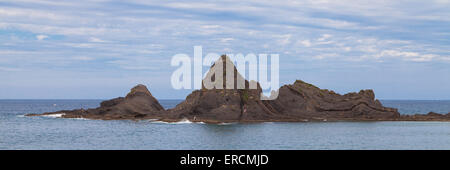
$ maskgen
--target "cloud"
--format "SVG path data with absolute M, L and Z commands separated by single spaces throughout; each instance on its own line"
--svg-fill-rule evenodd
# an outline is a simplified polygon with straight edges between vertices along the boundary
M 292 41 L 291 40 L 292 35 L 290 34 L 286 34 L 284 35 L 275 35 L 274 38 L 275 36 L 278 40 L 277 39 L 278 44 L 283 46 L 288 44 Z
M 351 51 L 352 48 L 350 47 L 344 47 L 343 50 L 347 52 Z
M 387 56 L 402 57 L 410 58 L 419 56 L 419 54 L 415 52 L 405 52 L 393 50 L 383 50 L 383 51 L 374 57 L 379 58 Z
M 298 43 L 306 47 L 310 47 L 312 45 L 310 41 L 308 40 L 302 40 L 304 41 L 299 41 Z
M 226 43 L 226 42 L 236 40 L 233 38 L 221 38 L 220 41 Z
M 104 43 L 109 42 L 104 40 L 103 40 L 99 38 L 93 37 L 92 36 L 89 40 L 90 42 L 97 43 Z
M 215 29 L 220 27 L 220 25 L 204 25 L 200 27 L 203 27 L 201 28 L 208 29 Z
M 296 53 L 302 57 L 299 58 L 308 59 L 313 59 L 337 61 L 360 62 L 365 62 L 372 61 L 377 62 L 392 61 L 400 63 L 401 62 L 447 62 L 445 50 L 444 53 L 440 52 L 440 47 L 433 48 L 416 45 L 409 41 L 390 39 L 380 39 L 372 37 L 357 37 L 353 35 L 350 36 L 346 35 L 333 36 L 325 33 L 320 35 L 317 37 L 312 37 L 311 40 L 299 40 L 295 45 L 298 49 Z
M 321 60 L 326 58 L 335 57 L 339 55 L 335 53 L 324 53 L 326 54 L 322 54 L 318 55 L 312 57 L 315 59 L 317 59 Z
M 43 35 L 41 34 L 42 35 L 38 35 L 37 34 L 36 39 L 40 41 L 48 38 L 48 36 L 47 35 Z
M 400 51 L 392 50 L 384 50 L 378 54 L 375 55 L 375 58 L 379 59 L 382 57 L 400 57 L 405 60 L 417 62 L 427 62 L 440 57 L 440 56 L 432 54 L 422 54 L 415 52 Z
M 316 40 L 320 41 L 324 41 L 330 38 L 331 37 L 333 36 L 329 34 L 324 34 L 319 38 Z
M 193 45 L 203 45 L 204 53 L 214 52 L 219 53 L 279 53 L 283 71 L 281 74 L 310 72 L 312 75 L 335 66 L 344 69 L 352 68 L 356 65 L 371 65 L 375 70 L 379 63 L 391 63 L 395 65 L 407 65 L 414 62 L 408 69 L 419 69 L 419 66 L 442 66 L 429 69 L 434 70 L 442 68 L 450 63 L 450 44 L 448 40 L 450 20 L 449 3 L 443 0 L 410 2 L 403 0 L 394 1 L 344 0 L 337 1 L 319 0 L 290 1 L 286 0 L 277 1 L 265 0 L 252 1 L 246 0 L 209 1 L 207 2 L 195 0 L 184 2 L 170 0 L 164 1 L 131 0 L 127 2 L 112 0 L 51 1 L 45 0 L 17 0 L 2 4 L 0 8 L 0 66 L 5 66 L 1 70 L 13 71 L 17 68 L 26 68 L 37 74 L 44 71 L 49 74 L 63 70 L 76 74 L 88 70 L 97 75 L 90 78 L 122 76 L 127 73 L 137 74 L 148 71 L 169 74 L 174 70 L 168 64 L 172 55 L 179 53 L 193 54 Z M 314 69 L 297 66 L 302 64 Z M 348 71 L 353 74 L 358 71 Z

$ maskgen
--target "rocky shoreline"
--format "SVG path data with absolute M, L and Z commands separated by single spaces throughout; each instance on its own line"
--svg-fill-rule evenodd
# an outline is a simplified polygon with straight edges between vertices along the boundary
M 25 116 L 39 116 L 61 114 L 61 118 L 77 118 L 111 120 L 144 120 L 149 119 L 167 122 L 177 122 L 183 120 L 188 120 L 192 122 L 216 123 L 231 123 L 238 122 L 242 123 L 263 122 L 285 122 L 336 121 L 450 121 L 450 114 L 440 114 L 431 112 L 427 114 L 402 115 L 394 108 L 384 107 L 379 100 L 375 99 L 375 93 L 371 90 L 362 90 L 357 93 L 350 93 L 343 95 L 338 94 L 333 91 L 319 88 L 311 84 L 298 80 L 292 84 L 282 86 L 278 91 L 278 97 L 274 100 L 261 100 L 261 89 L 258 82 L 256 90 L 248 88 L 250 83 L 245 79 L 245 89 L 237 89 L 236 80 L 243 79 L 234 66 L 234 89 L 202 89 L 193 91 L 185 100 L 172 109 L 165 110 L 144 85 L 138 85 L 130 90 L 126 96 L 113 99 L 102 102 L 99 108 L 70 110 L 38 114 L 29 114 Z M 210 78 L 214 83 L 215 64 L 209 69 Z M 222 56 L 219 60 L 225 64 L 230 61 L 228 57 Z M 220 66 L 224 73 L 226 73 L 226 68 Z M 222 81 L 224 87 L 226 81 Z

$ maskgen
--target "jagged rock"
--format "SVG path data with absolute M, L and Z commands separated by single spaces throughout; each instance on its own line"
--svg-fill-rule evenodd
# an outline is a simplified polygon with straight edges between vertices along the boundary
M 400 115 L 396 109 L 383 107 L 379 101 L 375 100 L 375 96 L 373 90 L 362 90 L 358 93 L 350 93 L 343 95 L 325 89 L 321 89 L 311 84 L 298 80 L 294 84 L 282 86 L 279 90 L 279 96 L 276 100 L 265 102 L 269 105 L 283 115 L 284 115 L 306 119 L 328 120 L 337 119 L 343 120 L 344 119 L 370 119 L 374 120 L 381 119 L 391 119 L 399 117 Z
M 313 85 L 297 80 L 294 84 L 284 86 L 279 89 L 279 97 L 275 100 L 260 100 L 262 90 L 257 83 L 257 89 L 249 89 L 249 82 L 245 79 L 246 89 L 236 89 L 236 83 L 238 79 L 243 78 L 238 74 L 235 67 L 234 76 L 235 89 L 204 89 L 195 91 L 187 97 L 185 101 L 178 105 L 173 109 L 169 110 L 169 114 L 175 118 L 187 118 L 193 121 L 249 122 L 258 121 L 311 121 L 355 119 L 379 120 L 394 119 L 400 116 L 396 109 L 383 107 L 379 101 L 375 100 L 375 96 L 372 90 L 363 90 L 358 93 L 351 93 L 344 95 L 340 95 L 332 91 L 321 89 Z M 221 59 L 224 64 L 230 62 L 228 57 L 222 55 Z M 213 64 L 208 74 L 214 74 L 216 68 Z M 223 82 L 218 81 L 225 86 L 226 78 Z M 223 73 L 226 73 L 226 68 L 223 67 Z M 208 77 L 215 78 L 215 75 L 205 77 Z M 223 75 L 224 79 L 227 76 Z
M 158 119 L 164 121 L 178 121 L 185 118 L 195 122 L 200 121 L 210 123 L 235 122 L 293 121 L 415 121 L 450 121 L 450 114 L 440 114 L 432 112 L 427 114 L 405 115 L 400 115 L 397 109 L 384 107 L 379 100 L 375 100 L 375 93 L 371 90 L 361 90 L 360 92 L 341 95 L 333 91 L 319 88 L 311 84 L 298 80 L 292 84 L 283 86 L 278 90 L 278 97 L 274 100 L 261 100 L 261 94 L 262 90 L 258 82 L 248 82 L 241 76 L 228 57 L 224 55 L 220 59 L 218 63 L 222 62 L 223 67 L 212 65 L 203 82 L 211 82 L 212 88 L 206 88 L 204 83 L 202 89 L 193 91 L 185 100 L 172 109 L 165 110 L 143 84 L 133 88 L 126 96 L 102 102 L 98 108 L 86 110 L 82 109 L 39 114 L 31 114 L 27 116 L 33 116 L 57 114 L 63 114 L 62 118 L 85 118 L 109 120 L 114 119 Z M 232 64 L 234 76 L 226 75 L 226 64 Z M 227 89 L 226 77 L 234 79 L 233 84 L 228 84 L 233 89 Z M 222 73 L 223 81 L 216 81 L 216 73 Z M 244 86 L 240 89 L 237 82 L 244 81 Z M 249 87 L 254 83 L 256 89 Z
M 226 64 L 231 62 L 229 58 L 225 56 L 221 56 L 220 60 L 222 61 L 223 67 L 216 66 L 215 64 L 211 67 L 206 77 L 203 81 L 204 83 L 209 78 L 215 83 L 213 89 L 208 89 L 203 86 L 201 90 L 197 90 L 188 95 L 185 101 L 184 101 L 172 109 L 168 110 L 171 118 L 187 118 L 193 121 L 224 122 L 232 122 L 256 119 L 260 120 L 263 119 L 269 119 L 270 115 L 266 114 L 264 108 L 257 106 L 259 105 L 263 106 L 260 100 L 261 88 L 259 84 L 255 82 L 249 82 L 242 77 L 232 63 L 234 75 L 233 80 L 232 89 L 227 89 L 226 83 L 227 79 L 226 71 Z M 221 68 L 223 75 L 223 81 L 215 81 L 216 79 L 215 73 L 217 68 Z M 242 89 L 238 89 L 238 80 L 244 81 L 244 85 Z M 250 83 L 255 83 L 257 88 L 255 89 L 250 88 Z M 221 83 L 223 89 L 217 88 L 217 83 Z
M 59 112 L 44 113 L 41 115 L 62 114 L 62 118 L 79 118 L 102 119 L 138 119 L 143 118 L 149 116 L 156 116 L 161 114 L 165 112 L 164 109 L 148 90 L 146 86 L 142 85 L 138 85 L 131 89 L 131 90 L 125 98 L 121 97 L 101 102 L 100 107 L 93 109 L 89 109 L 85 110 L 83 109 L 71 110 L 57 111 Z M 28 116 L 36 116 L 35 114 L 31 114 Z

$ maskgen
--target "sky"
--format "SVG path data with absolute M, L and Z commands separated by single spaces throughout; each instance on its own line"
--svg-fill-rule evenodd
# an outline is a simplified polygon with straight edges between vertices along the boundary
M 400 99 L 429 100 L 450 99 L 450 0 L 378 0 L 305 0 L 301 1 L 239 0 L 210 1 L 130 0 L 126 2 L 110 0 L 7 0 L 0 0 L 0 99 L 107 99 L 125 95 L 135 84 L 146 84 L 154 96 L 160 99 L 183 99 L 193 90 L 174 90 L 170 84 L 170 76 L 178 68 L 169 66 L 172 56 L 183 53 L 193 56 L 193 47 L 199 45 L 203 47 L 203 53 L 256 53 L 275 53 L 280 55 L 280 85 L 292 84 L 297 78 L 326 89 L 330 89 L 342 94 L 363 89 L 374 89 L 377 99 Z

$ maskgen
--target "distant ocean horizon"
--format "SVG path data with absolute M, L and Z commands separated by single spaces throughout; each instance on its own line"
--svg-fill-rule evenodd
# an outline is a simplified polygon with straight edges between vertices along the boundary
M 388 107 L 397 108 L 401 114 L 426 114 L 430 112 L 434 112 L 444 114 L 450 113 L 450 99 L 441 100 L 419 99 L 379 99 L 383 106 Z M 8 103 L 32 101 L 38 101 L 49 102 L 54 101 L 58 102 L 63 101 L 89 101 L 93 102 L 88 107 L 82 106 L 79 108 L 93 108 L 98 107 L 101 102 L 109 99 L 0 99 L 0 102 Z M 186 99 L 158 99 L 166 110 L 174 107 Z M 93 104 L 97 101 L 97 105 Z M 68 108 L 71 109 L 78 109 L 76 108 Z
M 52 117 L 27 117 L 23 115 L 30 113 L 38 113 L 85 108 L 96 108 L 104 99 L 0 99 L 0 149 L 72 149 L 117 149 L 121 150 L 136 149 L 206 149 L 210 150 L 223 149 L 264 149 L 278 150 L 291 149 L 379 149 L 450 149 L 450 122 L 393 122 L 389 121 L 379 122 L 318 122 L 296 123 L 260 123 L 242 124 L 238 123 L 221 125 L 183 122 L 174 123 L 154 122 L 147 120 L 138 121 L 124 120 L 114 120 L 110 121 L 79 119 L 64 119 Z M 450 100 L 380 100 L 384 106 L 398 108 L 401 114 L 410 114 L 434 112 L 445 114 L 450 112 Z M 184 100 L 180 99 L 164 99 L 159 102 L 166 108 L 172 108 Z

